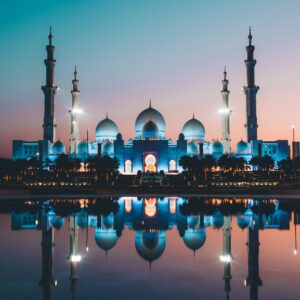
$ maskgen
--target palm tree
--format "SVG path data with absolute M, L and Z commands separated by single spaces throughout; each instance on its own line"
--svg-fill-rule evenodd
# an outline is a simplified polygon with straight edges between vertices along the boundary
M 23 177 L 26 176 L 28 167 L 28 161 L 25 159 L 16 159 L 18 160 L 14 161 L 13 166 L 14 173 L 17 177 L 17 181 L 21 181 L 25 178 Z
M 42 169 L 42 161 L 41 161 L 35 157 L 33 157 L 28 160 L 28 166 L 30 170 L 31 168 L 31 175 L 36 176 L 38 171 Z
M 67 154 L 61 154 L 56 158 L 55 163 L 55 167 L 58 177 L 58 173 L 61 172 L 65 174 L 66 176 L 69 171 L 73 170 L 74 166 L 72 159 L 71 160 Z
M 0 158 L 0 178 L 6 178 L 7 182 L 8 181 L 10 180 L 13 173 L 13 161 L 10 159 Z
M 112 177 L 117 171 L 120 165 L 119 161 L 116 157 L 112 158 L 108 156 L 104 156 L 104 157 L 96 159 L 95 163 L 95 167 L 98 178 L 99 179 L 104 178 L 104 182 L 107 183 L 111 181 Z
M 183 170 L 188 171 L 189 171 L 190 167 L 191 157 L 186 155 L 184 155 L 180 158 L 179 162 L 179 166 L 181 166 Z

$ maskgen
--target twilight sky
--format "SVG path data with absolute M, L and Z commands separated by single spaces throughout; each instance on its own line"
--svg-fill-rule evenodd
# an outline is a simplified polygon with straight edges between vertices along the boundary
M 300 134 L 299 102 L 300 64 L 300 20 L 299 16 L 300 4 L 298 0 L 207 1 L 191 0 L 187 1 L 167 0 L 116 0 L 112 1 L 92 0 L 79 1 L 73 0 L 26 0 L 2 2 L 0 13 L 1 62 L 0 75 L 1 94 L 0 99 L 0 157 L 11 157 L 11 139 L 37 140 L 42 138 L 43 105 L 44 97 L 40 87 L 45 83 L 45 67 L 43 61 L 46 56 L 45 48 L 50 24 L 53 28 L 56 64 L 56 83 L 60 88 L 56 98 L 57 137 L 68 145 L 70 126 L 68 111 L 71 104 L 71 83 L 74 65 L 78 66 L 81 93 L 80 102 L 84 112 L 80 121 L 81 139 L 88 128 L 93 140 L 96 124 L 108 114 L 114 120 L 125 138 L 134 137 L 134 122 L 139 112 L 148 106 L 149 98 L 153 98 L 151 103 L 164 115 L 167 125 L 167 136 L 176 139 L 184 123 L 195 113 L 195 117 L 202 121 L 206 129 L 206 140 L 220 138 L 221 132 L 220 117 L 217 112 L 221 104 L 221 84 L 223 68 L 227 65 L 230 93 L 230 104 L 232 108 L 231 129 L 233 148 L 238 140 L 245 137 L 245 97 L 241 88 L 247 82 L 244 61 L 246 54 L 245 47 L 247 43 L 248 27 L 252 26 L 256 64 L 256 82 L 260 87 L 257 97 L 258 119 L 258 137 L 265 140 L 278 139 L 291 139 L 291 124 L 296 125 L 296 140 Z

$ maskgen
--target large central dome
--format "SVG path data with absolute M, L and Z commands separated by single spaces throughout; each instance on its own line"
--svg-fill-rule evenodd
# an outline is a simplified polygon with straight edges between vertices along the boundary
M 165 135 L 165 127 L 166 129 L 165 121 L 161 113 L 155 109 L 151 107 L 151 102 L 149 106 L 149 107 L 141 112 L 138 116 L 135 123 L 136 136 L 137 140 L 142 138 L 142 132 L 144 125 L 150 121 L 152 121 L 157 126 L 159 133 L 159 137 L 164 139 Z

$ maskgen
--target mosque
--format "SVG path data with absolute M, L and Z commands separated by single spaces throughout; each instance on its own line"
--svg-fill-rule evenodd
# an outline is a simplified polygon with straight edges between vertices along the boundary
M 78 158 L 84 162 L 90 157 L 99 157 L 107 155 L 118 158 L 120 165 L 120 173 L 136 173 L 140 170 L 144 172 L 157 172 L 161 171 L 168 172 L 180 171 L 179 160 L 184 155 L 203 157 L 210 155 L 217 159 L 226 153 L 238 157 L 242 157 L 248 162 L 255 156 L 271 156 L 276 164 L 281 160 L 289 158 L 290 149 L 287 140 L 266 141 L 258 140 L 257 135 L 256 97 L 259 87 L 255 85 L 255 74 L 254 69 L 256 62 L 253 55 L 255 48 L 252 44 L 252 34 L 250 29 L 248 37 L 249 42 L 246 48 L 247 56 L 245 62 L 247 73 L 247 85 L 243 88 L 246 98 L 246 141 L 241 140 L 237 143 L 234 153 L 231 145 L 230 130 L 230 116 L 232 112 L 229 105 L 229 95 L 227 73 L 225 68 L 222 83 L 223 87 L 221 91 L 222 99 L 222 107 L 220 113 L 222 129 L 220 141 L 216 140 L 207 141 L 205 133 L 205 127 L 202 122 L 193 116 L 184 123 L 175 143 L 165 135 L 166 129 L 166 122 L 162 114 L 151 103 L 137 117 L 135 123 L 135 139 L 129 139 L 126 144 L 116 123 L 108 115 L 98 123 L 95 129 L 95 141 L 89 141 L 88 137 L 84 140 L 80 140 L 79 133 L 79 118 L 80 110 L 79 101 L 80 93 L 76 67 L 72 82 L 73 88 L 71 92 L 72 98 L 72 107 L 70 111 L 71 119 L 70 142 L 70 149 L 67 150 L 62 141 L 55 139 L 55 95 L 58 89 L 54 82 L 54 70 L 56 62 L 54 55 L 55 48 L 52 43 L 53 36 L 50 29 L 49 43 L 46 47 L 48 57 L 44 60 L 46 67 L 46 84 L 42 87 L 45 97 L 43 134 L 43 139 L 36 141 L 13 140 L 13 159 L 28 159 L 35 156 L 45 161 L 49 159 L 53 162 L 62 152 Z

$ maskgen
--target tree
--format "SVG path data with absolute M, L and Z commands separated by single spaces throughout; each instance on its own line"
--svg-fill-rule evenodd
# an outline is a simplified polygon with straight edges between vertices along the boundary
M 55 162 L 55 166 L 54 166 L 57 172 L 62 172 L 66 174 L 74 168 L 74 163 L 67 154 L 61 154 L 56 158 Z
M 13 173 L 13 161 L 11 159 L 1 158 L 0 159 L 0 178 L 6 178 L 7 182 L 8 181 L 10 180 Z
M 118 159 L 114 157 L 115 158 L 112 158 L 108 156 L 105 156 L 101 158 L 97 158 L 95 162 L 95 167 L 98 178 L 99 179 L 103 178 L 105 183 L 107 183 L 111 181 L 112 177 L 117 171 L 119 168 L 119 166 L 120 164 Z

